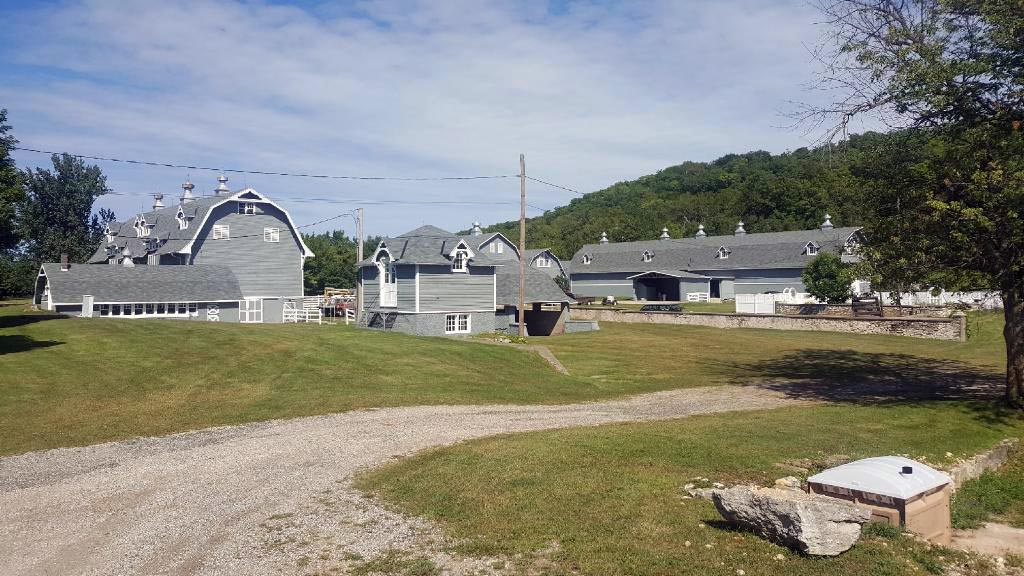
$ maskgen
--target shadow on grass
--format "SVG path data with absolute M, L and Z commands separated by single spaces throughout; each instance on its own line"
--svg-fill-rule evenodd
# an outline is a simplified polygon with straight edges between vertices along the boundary
M 24 314 L 18 315 L 0 316 L 0 328 L 9 328 L 47 321 L 67 319 L 68 316 L 61 314 Z
M 10 354 L 28 351 L 33 349 L 53 347 L 64 343 L 59 341 L 37 340 L 30 337 L 22 335 L 0 335 L 0 355 Z

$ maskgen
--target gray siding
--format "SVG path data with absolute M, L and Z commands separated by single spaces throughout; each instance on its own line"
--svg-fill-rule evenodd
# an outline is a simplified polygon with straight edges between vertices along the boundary
M 469 267 L 469 273 L 452 272 L 447 266 L 420 265 L 420 312 L 474 310 L 494 310 L 494 267 Z
M 415 280 L 416 274 L 414 265 L 396 265 L 397 291 L 397 310 L 408 311 L 415 311 Z
M 514 247 L 510 244 L 506 242 L 500 237 L 496 237 L 490 241 L 480 246 L 479 248 L 474 250 L 475 252 L 486 253 L 490 258 L 499 260 L 518 261 L 518 257 Z M 493 243 L 495 245 L 500 244 L 504 245 L 503 252 L 500 254 L 490 252 L 490 247 Z
M 686 294 L 693 292 L 702 292 L 706 293 L 710 291 L 710 281 L 706 279 L 688 278 L 680 278 L 680 300 L 686 300 Z
M 238 279 L 243 296 L 279 296 L 291 297 L 303 295 L 303 287 L 301 265 L 301 249 L 297 237 L 281 211 L 267 204 L 257 204 L 257 214 L 251 215 L 238 214 L 238 203 L 233 201 L 214 209 L 200 233 L 192 249 L 192 264 L 216 264 L 230 267 Z M 215 223 L 230 226 L 230 238 L 225 240 L 212 240 L 212 228 Z M 280 243 L 264 242 L 264 228 L 278 228 L 280 232 Z
M 634 297 L 633 281 L 627 278 L 638 273 L 636 272 L 623 272 L 619 273 L 602 273 L 572 274 L 571 291 L 578 296 L 597 297 L 614 296 L 621 297 L 625 296 Z
M 360 268 L 362 274 L 361 278 L 360 289 L 363 295 L 363 306 L 365 310 L 376 309 L 379 305 L 379 272 L 375 266 L 365 266 Z
M 552 278 L 565 274 L 558 259 L 553 257 L 550 253 L 541 253 L 527 264 L 551 277 Z M 535 264 L 536 259 L 545 254 L 547 254 L 551 262 L 551 266 L 546 268 L 537 266 Z
M 735 294 L 753 294 L 771 291 L 781 292 L 787 288 L 792 288 L 799 292 L 806 291 L 801 279 L 802 269 L 798 268 L 785 269 L 743 270 L 735 270 Z

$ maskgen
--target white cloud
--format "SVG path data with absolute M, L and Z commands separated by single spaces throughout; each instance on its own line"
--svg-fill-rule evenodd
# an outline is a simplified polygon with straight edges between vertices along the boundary
M 215 0 L 114 3 L 96 0 L 63 4 L 48 9 L 13 15 L 18 25 L 0 56 L 0 99 L 23 143 L 93 154 L 279 171 L 412 176 L 515 173 L 520 152 L 526 152 L 530 174 L 588 191 L 688 160 L 759 148 L 777 151 L 805 144 L 800 134 L 778 129 L 786 100 L 808 96 L 800 91 L 812 70 L 804 45 L 815 40 L 814 14 L 801 2 L 667 2 L 611 6 L 596 2 L 571 3 L 556 12 L 539 3 L 415 2 L 363 2 L 346 11 Z M 368 209 L 369 233 L 398 233 L 427 221 L 456 230 L 475 219 L 491 222 L 517 217 L 518 183 L 512 180 L 433 184 L 320 181 L 247 176 L 245 182 L 275 197 L 495 200 L 504 203 L 493 207 L 412 206 Z M 145 169 L 102 164 L 117 192 L 173 192 L 186 174 L 177 169 Z M 299 203 L 289 206 L 298 221 L 314 221 L 345 206 Z M 567 202 L 570 194 L 530 184 L 531 203 L 548 207 Z M 145 199 L 116 197 L 102 201 L 124 216 L 138 209 Z M 192 174 L 201 188 L 213 188 L 213 174 Z M 21 163 L 43 163 L 45 158 L 20 154 Z

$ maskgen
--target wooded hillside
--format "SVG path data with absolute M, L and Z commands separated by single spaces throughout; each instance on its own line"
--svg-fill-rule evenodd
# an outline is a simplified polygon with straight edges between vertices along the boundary
M 712 162 L 687 162 L 632 181 L 622 182 L 573 200 L 569 204 L 528 220 L 527 245 L 532 248 L 551 247 L 560 258 L 569 259 L 583 244 L 596 242 L 604 230 L 612 241 L 626 241 L 657 238 L 662 227 L 667 227 L 672 237 L 695 234 L 698 224 L 704 224 L 708 235 L 733 233 L 738 220 L 744 220 L 748 233 L 811 228 L 819 225 L 825 212 L 829 212 L 835 226 L 860 225 L 857 185 L 850 169 L 886 137 L 868 132 L 831 147 L 803 148 L 777 155 L 762 151 L 726 155 Z M 486 231 L 501 232 L 514 241 L 518 240 L 518 221 L 510 221 L 489 226 Z M 534 194 L 542 193 L 540 184 L 530 183 Z

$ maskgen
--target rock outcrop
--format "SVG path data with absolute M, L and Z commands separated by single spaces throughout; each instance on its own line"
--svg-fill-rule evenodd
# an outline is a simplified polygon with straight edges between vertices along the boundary
M 870 512 L 844 500 L 789 490 L 739 486 L 727 489 L 712 490 L 710 496 L 720 514 L 729 522 L 753 531 L 772 541 L 811 555 L 832 556 L 840 554 L 853 546 L 861 535 L 861 526 L 869 520 Z

